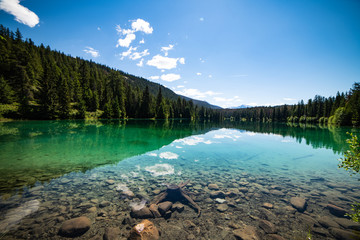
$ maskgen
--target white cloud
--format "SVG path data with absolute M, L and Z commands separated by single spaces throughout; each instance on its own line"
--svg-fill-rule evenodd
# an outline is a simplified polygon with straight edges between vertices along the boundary
M 157 76 L 150 76 L 149 79 L 153 80 L 157 80 L 161 77 Z
M 136 64 L 137 66 L 142 67 L 143 65 L 143 60 L 145 59 L 141 59 L 139 63 Z
M 208 75 L 209 78 L 213 78 L 212 77 L 211 73 L 210 75 Z
M 168 51 L 172 50 L 174 46 L 175 45 L 169 44 L 169 46 L 167 47 L 161 47 L 161 51 L 163 51 L 165 56 L 168 56 Z
M 155 68 L 162 69 L 171 69 L 176 68 L 178 60 L 180 62 L 179 58 L 172 58 L 166 57 L 159 55 L 155 55 L 151 60 L 147 61 L 147 65 L 157 67 Z
M 159 154 L 159 157 L 163 159 L 176 159 L 180 156 L 178 154 L 170 152 L 163 152 Z
M 169 82 L 172 82 L 180 79 L 181 77 L 181 76 L 177 74 L 172 74 L 172 73 L 170 74 L 165 74 L 161 75 L 161 80 Z
M 140 31 L 141 31 L 147 34 L 151 34 L 153 32 L 153 28 L 151 27 L 149 22 L 147 22 L 142 19 L 138 19 L 134 21 L 133 21 L 131 25 L 132 28 L 135 32 Z
M 140 42 L 139 40 L 139 44 L 144 44 L 145 42 L 145 40 L 143 38 Z
M 199 59 L 202 64 L 203 62 L 204 64 L 205 60 L 201 58 Z
M 137 49 L 137 47 L 131 47 L 126 51 L 121 53 L 121 60 L 122 60 L 126 57 L 130 56 L 132 52 L 132 51 L 136 51 Z
M 202 17 L 201 16 L 199 20 L 201 21 L 204 21 L 204 18 Z
M 128 57 L 132 60 L 136 60 L 141 58 L 150 54 L 148 51 L 148 49 L 146 49 L 142 52 L 135 52 L 133 53 Z
M 91 56 L 95 58 L 100 56 L 99 51 L 94 49 L 91 47 L 86 47 L 86 49 L 82 50 L 86 53 L 91 54 Z
M 145 167 L 145 170 L 149 172 L 155 177 L 165 175 L 174 174 L 174 167 L 172 165 L 166 164 L 156 164 L 152 166 Z
M 176 143 L 182 143 L 184 145 L 188 145 L 192 146 L 196 145 L 200 143 L 208 144 L 212 144 L 213 143 L 209 140 L 205 140 L 204 138 L 196 136 L 191 136 L 193 137 L 182 138 L 184 139 L 180 139 L 173 141 Z
M 199 99 L 203 99 L 207 97 L 221 94 L 222 93 L 218 93 L 211 91 L 202 92 L 197 89 L 184 89 L 181 91 L 175 91 L 175 93 L 192 98 Z
M 195 74 L 198 76 L 201 76 L 203 74 L 199 72 Z
M 129 35 L 128 33 L 124 39 L 119 39 L 118 41 L 118 45 L 117 43 L 116 47 L 122 46 L 120 47 L 129 47 L 132 41 L 135 40 L 136 37 L 135 34 L 131 33 Z
M 96 30 L 101 31 L 101 28 L 99 27 L 96 28 L 98 29 Z
M 185 58 L 180 58 L 179 61 L 180 64 L 185 64 Z
M 298 99 L 290 98 L 283 98 L 284 101 L 296 101 Z
M 33 12 L 27 8 L 21 5 L 19 0 L 4 0 L 0 1 L 0 9 L 1 9 L 10 14 L 14 16 L 16 21 L 26 25 L 30 27 L 35 27 L 39 22 L 39 17 Z
M 177 88 L 184 88 L 184 86 L 182 85 L 178 85 Z
M 224 108 L 230 108 L 239 106 L 243 101 L 239 96 L 235 96 L 230 98 L 220 97 L 214 97 L 213 99 L 215 103 L 213 104 L 218 105 Z

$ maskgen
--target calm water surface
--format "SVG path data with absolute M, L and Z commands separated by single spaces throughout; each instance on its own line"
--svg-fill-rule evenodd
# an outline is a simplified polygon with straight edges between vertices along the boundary
M 275 224 L 277 234 L 287 239 L 306 239 L 309 233 L 316 239 L 339 239 L 332 229 L 319 224 L 324 217 L 339 219 L 325 207 L 330 203 L 349 210 L 352 202 L 360 200 L 359 182 L 337 166 L 338 160 L 346 149 L 346 132 L 355 130 L 343 128 L 331 128 L 226 122 L 221 124 L 211 123 L 195 123 L 184 121 L 129 121 L 33 121 L 0 123 L 0 231 L 5 239 L 61 239 L 57 232 L 65 220 L 80 216 L 88 216 L 92 222 L 92 228 L 79 238 L 88 239 L 102 236 L 109 226 L 121 229 L 120 239 L 126 238 L 132 225 L 140 221 L 129 216 L 131 206 L 142 201 L 150 202 L 167 183 L 179 183 L 190 179 L 186 189 L 202 209 L 202 216 L 198 219 L 194 210 L 185 202 L 185 210 L 181 213 L 174 212 L 169 219 L 160 218 L 151 219 L 162 232 L 162 239 L 187 239 L 179 236 L 198 239 L 235 239 L 234 231 L 244 226 L 254 226 L 262 240 L 269 232 L 259 226 L 262 218 Z M 290 198 L 296 196 L 306 199 L 308 208 L 302 213 L 290 208 Z M 214 198 L 214 190 L 207 187 L 211 182 L 227 195 Z M 124 196 L 124 188 L 134 193 L 134 197 Z M 273 204 L 274 208 L 266 209 L 261 206 L 266 202 Z M 220 204 L 219 198 L 225 200 L 225 209 L 218 209 Z M 350 231 L 348 226 L 338 225 L 337 230 Z M 190 228 L 183 222 L 190 220 L 196 227 Z

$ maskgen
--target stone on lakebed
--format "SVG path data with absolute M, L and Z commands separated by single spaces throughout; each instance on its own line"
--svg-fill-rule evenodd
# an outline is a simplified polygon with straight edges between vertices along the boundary
M 76 237 L 80 236 L 90 229 L 91 223 L 90 219 L 86 217 L 82 216 L 83 217 L 79 217 L 68 220 L 63 223 L 59 230 L 59 235 L 66 237 Z

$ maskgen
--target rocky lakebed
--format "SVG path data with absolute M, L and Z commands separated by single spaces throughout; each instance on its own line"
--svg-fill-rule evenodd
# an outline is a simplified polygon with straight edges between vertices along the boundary
M 42 184 L 38 184 L 12 195 L 3 195 L 0 204 L 2 214 L 0 220 L 1 239 L 64 239 L 68 238 L 81 239 L 236 239 L 250 240 L 265 239 L 271 240 L 306 239 L 360 239 L 360 224 L 355 223 L 345 216 L 355 201 L 360 201 L 360 186 L 340 183 L 318 177 L 293 179 L 289 177 L 280 177 L 275 174 L 265 172 L 261 174 L 249 173 L 240 168 L 204 167 L 197 170 L 185 168 L 175 174 L 157 174 L 129 165 L 123 164 L 119 166 L 112 165 L 83 173 L 75 172 Z M 156 204 L 152 203 L 167 189 L 168 184 L 180 184 L 187 183 L 181 188 L 199 209 L 181 195 L 165 198 Z

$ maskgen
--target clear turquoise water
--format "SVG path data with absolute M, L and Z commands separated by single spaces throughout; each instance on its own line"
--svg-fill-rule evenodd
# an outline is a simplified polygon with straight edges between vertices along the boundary
M 51 220 L 50 215 L 57 219 L 60 215 L 69 218 L 79 215 L 81 211 L 75 209 L 92 199 L 114 201 L 114 207 L 123 214 L 128 213 L 129 201 L 119 199 L 119 185 L 126 186 L 135 193 L 136 198 L 150 201 L 154 196 L 153 189 L 163 189 L 164 183 L 177 183 L 190 179 L 191 183 L 189 189 L 194 191 L 200 205 L 204 206 L 206 186 L 215 182 L 227 189 L 233 189 L 232 185 L 245 181 L 252 181 L 271 189 L 273 185 L 277 185 L 290 195 L 307 194 L 314 191 L 329 193 L 322 201 L 332 200 L 333 195 L 354 199 L 358 198 L 359 183 L 355 177 L 351 178 L 348 173 L 337 167 L 338 160 L 346 149 L 347 128 L 328 128 L 264 124 L 238 123 L 226 122 L 221 124 L 213 123 L 194 123 L 186 121 L 129 121 L 49 121 L 17 122 L 1 123 L 0 128 L 0 189 L 2 196 L 0 226 L 1 232 L 9 232 L 9 236 L 19 238 L 33 229 L 33 225 L 30 220 L 47 219 L 52 223 L 45 228 L 47 233 L 40 234 L 40 238 L 54 238 L 60 223 Z M 337 184 L 341 187 L 347 186 L 348 191 L 330 193 L 332 189 L 325 187 L 327 183 Z M 7 215 L 11 211 L 17 211 L 22 217 L 11 221 Z M 63 205 L 66 212 L 59 213 L 48 205 Z M 27 218 L 29 227 L 23 226 L 22 231 L 12 232 Z M 18 204 L 24 204 L 30 210 L 28 215 L 22 214 Z M 114 180 L 114 185 L 107 186 L 106 180 Z M 262 200 L 277 201 L 267 197 Z M 299 192 L 289 189 L 295 186 Z M 312 210 L 320 214 L 322 210 Z M 347 206 L 352 202 L 345 202 Z

